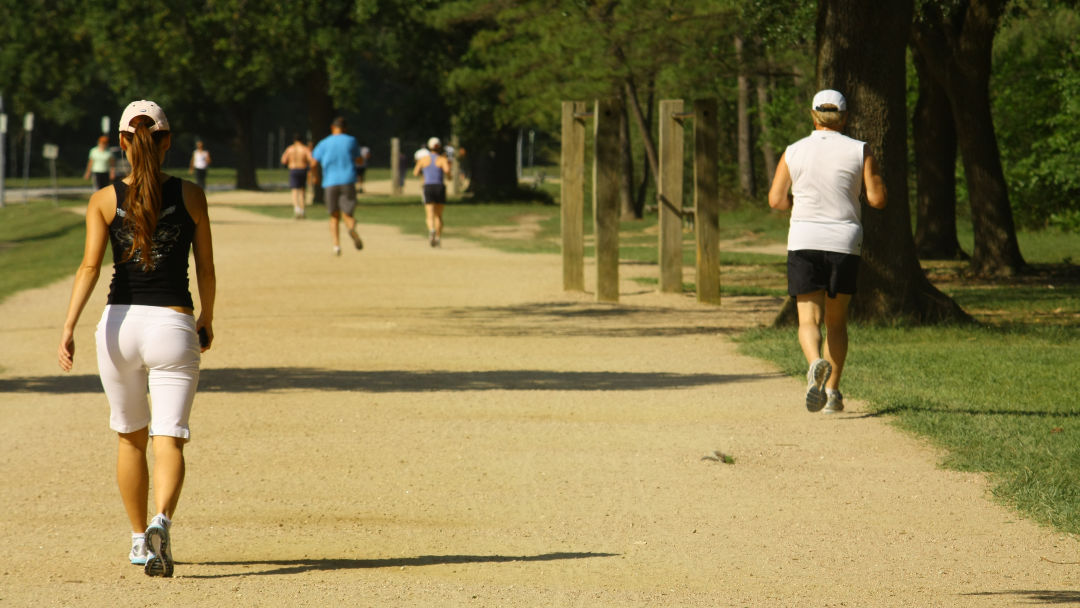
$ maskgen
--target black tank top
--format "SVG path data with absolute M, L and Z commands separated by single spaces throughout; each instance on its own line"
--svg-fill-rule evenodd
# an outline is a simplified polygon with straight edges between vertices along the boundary
M 124 211 L 122 207 L 129 187 L 121 181 L 114 184 L 117 206 L 116 215 L 109 227 L 109 232 L 114 264 L 114 271 L 108 298 L 108 304 L 193 307 L 188 280 L 188 261 L 195 225 L 184 204 L 181 179 L 172 176 L 162 186 L 162 205 L 155 232 L 152 239 L 153 245 L 151 253 L 156 264 L 152 270 L 144 271 L 142 261 L 145 253 L 138 249 L 130 260 L 122 261 L 132 242 L 132 235 L 123 225 Z

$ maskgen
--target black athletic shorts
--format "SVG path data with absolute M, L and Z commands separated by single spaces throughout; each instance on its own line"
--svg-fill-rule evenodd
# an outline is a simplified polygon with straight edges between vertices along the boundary
M 305 189 L 307 180 L 308 169 L 289 169 L 289 187 L 292 189 Z
M 826 291 L 829 297 L 835 298 L 838 293 L 853 295 L 856 291 L 857 279 L 860 256 L 851 254 L 814 250 L 789 250 L 787 260 L 788 292 L 791 297 L 807 294 L 822 290 Z
M 446 204 L 446 187 L 442 184 L 425 184 L 423 187 L 423 200 L 425 204 Z

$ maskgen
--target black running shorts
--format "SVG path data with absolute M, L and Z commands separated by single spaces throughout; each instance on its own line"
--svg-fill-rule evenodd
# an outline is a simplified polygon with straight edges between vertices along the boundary
M 825 290 L 829 297 L 835 298 L 838 293 L 853 295 L 856 291 L 857 278 L 860 259 L 858 255 L 816 250 L 787 251 L 788 294 L 793 297 Z

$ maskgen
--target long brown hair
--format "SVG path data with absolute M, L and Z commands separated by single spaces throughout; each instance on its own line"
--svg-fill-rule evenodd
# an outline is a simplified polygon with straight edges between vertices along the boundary
M 143 271 L 155 268 L 152 254 L 153 240 L 162 202 L 160 145 L 169 131 L 158 131 L 151 133 L 149 129 L 150 119 L 145 118 L 134 121 L 134 133 L 122 132 L 121 136 L 127 143 L 127 153 L 132 168 L 131 182 L 122 205 L 125 212 L 123 226 L 132 236 L 132 243 L 124 255 L 124 262 L 139 256 Z

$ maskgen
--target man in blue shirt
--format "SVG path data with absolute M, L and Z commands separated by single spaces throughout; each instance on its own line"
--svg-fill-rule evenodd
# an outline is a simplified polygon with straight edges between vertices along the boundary
M 346 123 L 344 117 L 336 117 L 331 126 L 331 135 L 319 142 L 311 153 L 316 163 L 321 168 L 322 182 L 327 210 L 330 215 L 330 227 L 332 239 L 332 250 L 335 255 L 340 255 L 341 251 L 339 237 L 339 219 L 343 216 L 349 235 L 357 249 L 362 249 L 363 245 L 355 227 L 356 222 L 353 216 L 356 203 L 356 178 L 355 165 L 359 157 L 359 148 L 355 138 L 345 133 Z

